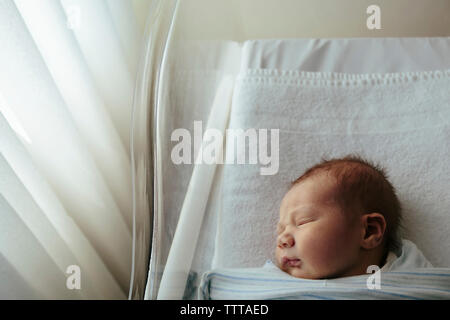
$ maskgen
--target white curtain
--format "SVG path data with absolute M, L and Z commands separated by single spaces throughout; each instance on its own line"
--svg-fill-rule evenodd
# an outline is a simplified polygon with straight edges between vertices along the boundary
M 131 112 L 135 78 L 142 35 L 130 0 L 0 0 L 0 275 L 0 299 L 30 298 L 49 299 L 127 299 L 130 282 L 132 254 L 132 208 L 130 156 L 129 152 Z M 81 290 L 70 290 L 66 285 L 68 267 L 73 265 L 80 267 Z

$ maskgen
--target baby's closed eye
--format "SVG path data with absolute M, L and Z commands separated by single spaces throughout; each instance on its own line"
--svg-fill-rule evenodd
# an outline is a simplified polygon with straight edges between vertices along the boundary
M 311 218 L 306 218 L 308 219 L 303 219 L 299 220 L 296 222 L 296 226 L 301 226 L 311 222 L 315 220 Z

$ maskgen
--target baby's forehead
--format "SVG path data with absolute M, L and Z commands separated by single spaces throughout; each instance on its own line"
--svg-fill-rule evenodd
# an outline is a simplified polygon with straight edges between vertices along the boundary
M 291 186 L 291 187 L 285 194 L 282 202 L 286 202 L 297 199 L 302 195 L 306 195 L 313 194 L 320 197 L 324 200 L 334 196 L 339 189 L 337 181 L 335 177 L 326 172 L 324 173 L 318 173 L 303 180 Z
M 329 205 L 335 205 L 336 203 L 337 186 L 336 181 L 333 177 L 326 175 L 308 177 L 308 178 L 292 186 L 285 195 L 282 200 L 280 206 L 280 215 L 285 212 L 297 207 L 313 208 L 314 206 Z

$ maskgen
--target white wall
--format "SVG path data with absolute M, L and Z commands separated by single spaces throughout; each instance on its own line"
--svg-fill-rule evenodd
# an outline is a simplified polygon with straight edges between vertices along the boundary
M 245 25 L 248 32 L 255 38 L 264 38 L 276 36 L 281 33 L 285 33 L 288 37 L 416 37 L 439 36 L 450 36 L 450 0 L 434 0 L 430 1 L 422 0 L 234 0 L 246 15 Z M 369 30 L 366 26 L 367 15 L 366 8 L 373 4 L 379 5 L 381 12 L 381 30 Z M 289 25 L 289 32 L 285 32 L 285 25 Z M 283 26 L 280 30 L 277 26 Z
M 450 0 L 323 0 L 181 0 L 183 10 L 189 11 L 188 16 L 192 18 L 199 33 L 204 33 L 205 37 L 211 36 L 216 38 L 219 33 L 225 38 L 233 37 L 237 40 L 235 32 L 229 33 L 220 29 L 237 28 L 245 33 L 245 38 L 312 37 L 419 37 L 450 36 Z M 366 27 L 367 7 L 373 4 L 378 5 L 381 9 L 381 30 L 370 30 Z M 146 18 L 151 0 L 132 0 L 142 27 Z

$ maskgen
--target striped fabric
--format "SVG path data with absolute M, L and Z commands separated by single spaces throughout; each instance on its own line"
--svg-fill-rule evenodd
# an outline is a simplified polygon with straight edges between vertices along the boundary
M 198 299 L 219 300 L 249 299 L 253 300 L 268 299 L 406 299 L 420 300 L 425 299 L 450 299 L 450 268 L 420 268 L 398 271 L 379 272 L 380 278 L 379 286 L 376 287 L 375 274 L 371 274 L 328 280 L 312 280 L 296 278 L 283 272 L 269 261 L 263 268 L 219 269 L 204 274 L 198 292 Z

